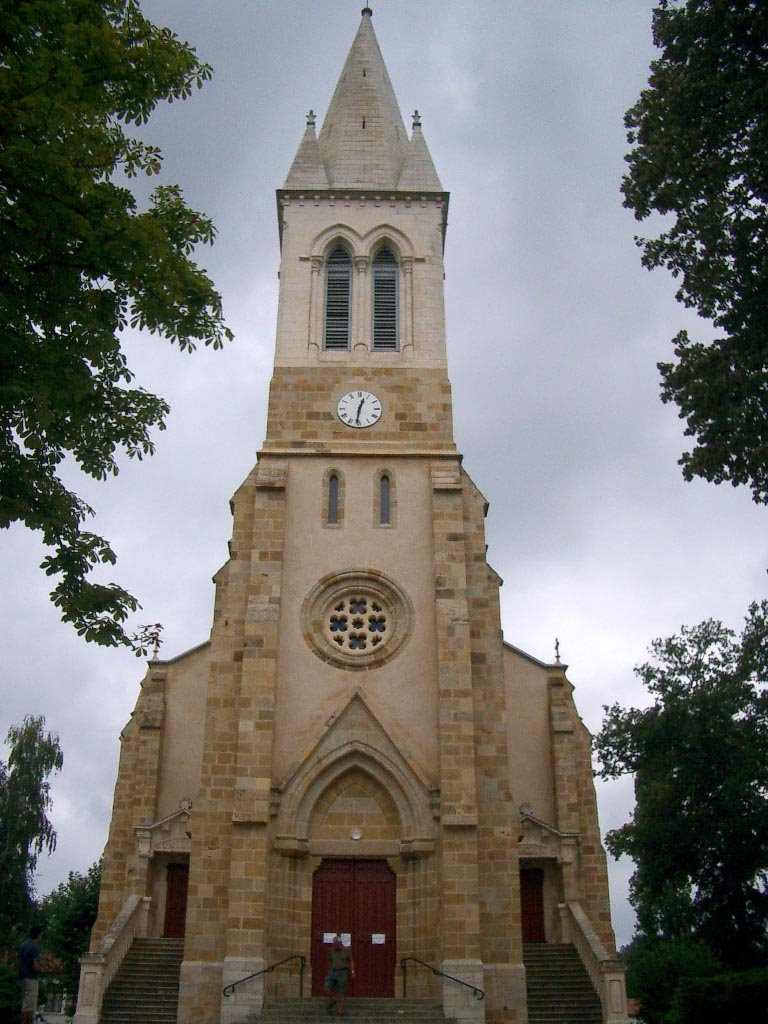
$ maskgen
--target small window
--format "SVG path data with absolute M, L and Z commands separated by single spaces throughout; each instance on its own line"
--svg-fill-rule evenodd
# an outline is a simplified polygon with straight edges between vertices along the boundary
M 337 525 L 339 512 L 339 479 L 337 474 L 332 473 L 328 480 L 327 509 L 327 521 L 329 525 Z
M 379 486 L 379 520 L 381 525 L 390 525 L 391 519 L 390 490 L 390 477 L 385 473 L 380 477 Z
M 351 258 L 344 246 L 338 245 L 329 255 L 326 265 L 325 288 L 325 313 L 324 346 L 325 350 L 348 350 L 350 343 Z
M 397 506 L 396 481 L 391 469 L 380 469 L 374 476 L 373 499 L 373 527 L 392 527 L 396 526 Z
M 398 269 L 397 259 L 392 251 L 387 247 L 382 247 L 373 259 L 372 272 L 372 315 L 373 351 L 398 351 L 398 291 L 397 287 Z
M 338 468 L 328 468 L 323 477 L 321 514 L 323 527 L 343 527 L 344 518 L 345 483 L 343 474 Z

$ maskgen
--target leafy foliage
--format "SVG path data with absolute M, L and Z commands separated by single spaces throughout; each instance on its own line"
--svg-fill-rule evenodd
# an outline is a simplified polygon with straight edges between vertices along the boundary
M 57 971 L 57 978 L 68 993 L 77 993 L 79 977 L 79 957 L 88 950 L 91 930 L 97 915 L 101 870 L 101 863 L 97 862 L 84 874 L 70 872 L 66 882 L 59 885 L 53 892 L 42 898 L 39 909 L 44 933 L 45 950 L 56 958 L 61 966 Z
M 689 978 L 682 982 L 676 993 L 666 1024 L 742 1024 L 747 1021 L 757 1024 L 765 1024 L 768 1019 L 768 968 L 717 975 L 709 978 Z
M 7 763 L 0 761 L 0 936 L 13 950 L 25 934 L 32 907 L 32 878 L 39 855 L 44 851 L 52 852 L 56 843 L 56 835 L 47 813 L 51 807 L 49 776 L 62 768 L 63 758 L 57 735 L 45 731 L 44 717 L 27 716 L 21 725 L 10 727 L 6 741 L 10 747 Z
M 642 1024 L 666 1024 L 679 987 L 688 979 L 709 978 L 716 974 L 720 965 L 706 945 L 686 938 L 659 938 L 638 935 L 630 945 L 621 951 L 621 956 L 627 967 L 626 981 L 628 994 L 639 1001 Z
M 144 329 L 188 351 L 199 341 L 217 348 L 232 334 L 223 324 L 221 300 L 208 277 L 190 258 L 197 244 L 213 242 L 214 228 L 206 217 L 188 208 L 177 185 L 156 187 L 147 210 L 140 210 L 126 180 L 139 174 L 157 175 L 162 163 L 158 148 L 141 142 L 137 132 L 161 100 L 185 99 L 211 75 L 210 67 L 199 62 L 193 48 L 143 18 L 137 0 L 0 0 L 0 313 L 0 527 L 19 522 L 38 532 L 52 551 L 41 567 L 58 580 L 51 597 L 63 616 L 85 638 L 105 645 L 132 644 L 122 625 L 139 603 L 119 585 L 94 582 L 88 575 L 97 566 L 115 563 L 110 543 L 82 527 L 93 511 L 60 479 L 60 465 L 68 457 L 97 481 L 118 473 L 117 453 L 140 459 L 154 451 L 153 428 L 162 428 L 169 407 L 163 399 L 135 386 L 119 337 L 127 327 Z
M 616 857 L 626 853 L 636 864 L 629 896 L 637 911 L 640 930 L 647 936 L 694 937 L 706 943 L 724 965 L 739 968 L 758 964 L 768 951 L 766 928 L 768 924 L 768 724 L 768 602 L 751 605 L 741 637 L 711 619 L 652 645 L 654 660 L 635 669 L 655 701 L 647 709 L 609 707 L 596 743 L 603 779 L 634 772 L 636 805 L 631 821 L 607 835 L 607 846 Z
M 680 282 L 677 299 L 711 321 L 722 334 L 709 344 L 692 341 L 684 330 L 674 339 L 676 362 L 660 363 L 663 402 L 676 402 L 695 447 L 680 460 L 686 480 L 699 476 L 711 481 L 750 485 L 755 502 L 768 503 L 768 109 L 768 6 L 761 0 L 661 0 L 653 15 L 653 38 L 663 55 L 652 63 L 649 86 L 624 117 L 632 149 L 627 157 L 629 169 L 621 184 L 626 206 L 642 221 L 654 212 L 671 217 L 672 224 L 655 238 L 638 239 L 646 268 L 667 267 Z
M 0 1024 L 18 1024 L 21 1001 L 20 987 L 17 977 L 16 967 L 15 963 L 0 963 Z

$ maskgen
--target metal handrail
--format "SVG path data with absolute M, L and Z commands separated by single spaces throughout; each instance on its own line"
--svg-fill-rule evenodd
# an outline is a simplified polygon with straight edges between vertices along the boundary
M 400 964 L 403 978 L 402 983 L 402 996 L 405 1000 L 407 992 L 407 970 L 406 965 L 407 961 L 413 962 L 430 970 L 434 975 L 446 978 L 472 990 L 475 998 L 479 1000 L 484 1000 L 485 994 L 483 990 L 463 980 L 450 975 L 415 957 L 409 956 L 401 959 Z
M 298 954 L 294 954 L 265 968 L 253 973 L 226 986 L 222 990 L 223 996 L 227 998 L 233 994 L 236 987 L 256 977 L 273 971 L 279 967 L 293 960 L 298 959 L 300 963 L 299 996 L 303 999 L 303 978 L 307 960 L 305 956 Z

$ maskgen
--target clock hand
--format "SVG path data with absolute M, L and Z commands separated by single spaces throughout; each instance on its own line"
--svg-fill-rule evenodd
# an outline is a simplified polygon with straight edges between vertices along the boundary
M 364 397 L 359 403 L 356 415 L 356 422 L 359 423 L 360 419 L 360 414 L 362 410 L 365 401 Z

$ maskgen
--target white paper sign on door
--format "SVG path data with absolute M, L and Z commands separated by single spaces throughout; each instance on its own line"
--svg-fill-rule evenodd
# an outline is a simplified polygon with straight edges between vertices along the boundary
M 381 945 L 385 944 L 385 933 L 372 933 L 372 937 L 371 940 L 373 945 Z

